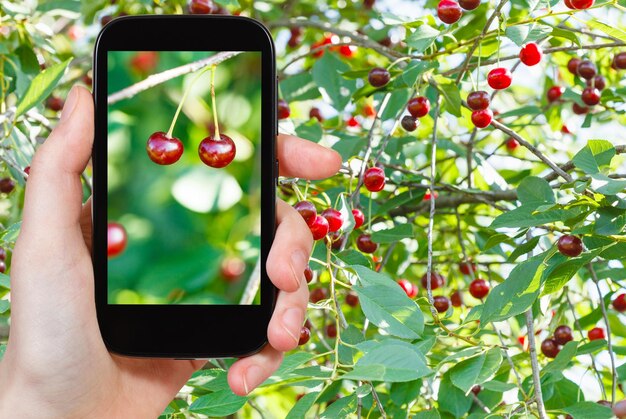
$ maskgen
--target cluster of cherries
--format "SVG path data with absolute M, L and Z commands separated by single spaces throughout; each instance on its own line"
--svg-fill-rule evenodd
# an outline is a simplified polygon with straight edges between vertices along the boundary
M 586 106 L 582 106 L 575 102 L 573 105 L 573 113 L 580 115 L 588 113 L 592 107 L 600 103 L 601 92 L 606 86 L 606 81 L 604 77 L 598 74 L 596 65 L 592 62 L 588 60 L 581 60 L 577 58 L 573 58 L 568 61 L 567 67 L 569 72 L 586 80 L 586 85 L 581 94 L 581 100 Z M 556 92 L 552 94 L 556 96 Z M 550 102 L 550 97 L 548 99 Z
M 452 24 L 458 21 L 462 17 L 463 9 L 469 11 L 476 9 L 480 4 L 480 0 L 459 0 L 458 2 L 453 0 L 441 0 L 438 5 L 437 10 L 437 15 L 441 21 L 447 24 Z
M 6 250 L 2 247 L 0 247 L 0 273 L 5 273 L 6 271 L 6 260 L 7 254 Z
M 315 205 L 309 201 L 303 200 L 295 204 L 294 207 L 303 218 L 312 233 L 314 240 L 320 240 L 328 236 L 331 244 L 335 247 L 340 247 L 343 243 L 343 239 L 340 231 L 343 226 L 344 222 L 343 216 L 341 212 L 333 208 L 328 208 L 318 214 Z M 362 211 L 357 208 L 353 208 L 352 213 L 355 223 L 354 229 L 360 228 L 365 221 L 365 217 Z M 357 245 L 359 241 L 357 238 Z
M 401 125 L 407 132 L 411 132 L 416 130 L 419 124 L 419 118 L 422 118 L 430 112 L 430 102 L 428 98 L 424 96 L 419 96 L 409 100 L 407 104 L 407 110 L 410 115 L 405 115 L 401 120 Z
M 212 135 L 203 139 L 199 145 L 198 152 L 201 161 L 207 165 L 214 168 L 223 168 L 232 162 L 236 153 L 235 142 L 228 136 L 220 133 L 219 139 Z M 175 163 L 179 160 L 183 153 L 184 148 L 181 140 L 172 136 L 168 136 L 165 132 L 159 131 L 152 134 L 147 141 L 146 150 L 149 157 L 152 161 L 160 165 L 170 165 Z

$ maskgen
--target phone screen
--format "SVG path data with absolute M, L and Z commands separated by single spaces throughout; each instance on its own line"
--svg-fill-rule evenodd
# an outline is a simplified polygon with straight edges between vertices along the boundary
M 196 305 L 233 304 L 259 304 L 261 205 L 261 51 L 208 51 L 107 51 L 107 255 L 107 300 L 109 304 L 192 304 Z

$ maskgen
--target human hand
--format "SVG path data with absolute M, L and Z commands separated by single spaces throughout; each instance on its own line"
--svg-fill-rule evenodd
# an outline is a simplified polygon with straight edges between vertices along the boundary
M 83 204 L 80 177 L 90 158 L 93 140 L 93 102 L 90 92 L 76 86 L 70 93 L 58 125 L 34 156 L 27 185 L 21 232 L 14 250 L 11 275 L 12 323 L 6 353 L 0 365 L 0 417 L 155 417 L 159 415 L 193 373 L 204 365 L 205 361 L 121 357 L 108 352 L 100 335 L 95 309 L 93 268 L 90 255 L 91 229 L 91 201 Z M 296 348 L 308 301 L 308 288 L 303 274 L 312 245 L 312 236 L 302 217 L 286 203 L 277 201 L 277 234 L 267 261 L 267 270 L 271 280 L 280 290 L 268 331 L 269 344 L 258 353 L 234 363 L 228 373 L 228 381 L 235 394 L 244 395 L 259 385 L 279 367 L 284 352 Z M 308 141 L 279 134 L 278 147 L 281 175 L 317 179 L 334 175 L 340 167 L 341 159 L 337 153 Z

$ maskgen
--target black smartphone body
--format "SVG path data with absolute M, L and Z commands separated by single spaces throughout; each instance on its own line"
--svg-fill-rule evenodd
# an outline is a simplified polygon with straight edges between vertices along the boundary
M 258 351 L 267 343 L 267 329 L 277 294 L 264 266 L 275 233 L 275 189 L 278 172 L 275 145 L 277 131 L 275 51 L 269 31 L 253 19 L 231 16 L 131 16 L 116 19 L 105 26 L 97 39 L 94 54 L 95 139 L 93 153 L 93 256 L 95 280 L 95 298 L 100 329 L 104 342 L 112 352 L 130 356 L 179 358 L 183 359 L 246 356 Z

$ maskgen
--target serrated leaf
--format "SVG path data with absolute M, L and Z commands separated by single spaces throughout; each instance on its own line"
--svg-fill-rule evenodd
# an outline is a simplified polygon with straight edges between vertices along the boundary
M 573 158 L 572 160 L 576 167 L 582 170 L 586 173 L 592 175 L 600 172 L 600 166 L 609 165 L 612 159 L 615 155 L 615 149 L 611 143 L 611 142 L 604 140 L 589 140 L 586 146 L 581 149 Z
M 208 394 L 200 397 L 193 402 L 189 408 L 189 412 L 203 414 L 209 416 L 218 416 L 218 417 L 230 415 L 241 409 L 247 402 L 248 398 L 236 395 L 229 389 Z
M 351 395 L 341 398 L 335 401 L 321 414 L 320 419 L 339 419 L 346 418 L 352 414 L 356 411 L 357 403 L 357 398 L 355 394 L 351 394 Z
M 412 34 L 405 39 L 406 44 L 410 47 L 414 48 L 416 52 L 421 53 L 431 46 L 440 34 L 440 32 L 434 28 L 426 24 L 424 24 L 416 28 L 416 29 Z
M 464 360 L 456 364 L 449 370 L 450 378 L 453 384 L 467 394 L 473 386 L 477 384 L 481 384 L 489 379 L 498 369 L 502 361 L 502 354 L 500 348 L 495 348 L 486 352 Z
M 556 202 L 553 190 L 549 184 L 545 179 L 534 176 L 528 176 L 521 181 L 517 189 L 518 198 L 522 204 L 528 206 L 533 205 L 540 206 L 538 205 L 552 204 Z
M 288 102 L 292 102 L 315 99 L 321 96 L 318 88 L 310 72 L 303 72 L 284 79 L 280 81 L 280 89 L 281 97 Z
M 304 418 L 308 412 L 313 406 L 320 392 L 311 392 L 304 395 L 293 407 L 289 412 L 286 417 L 286 419 L 297 419 Z
M 346 79 L 340 74 L 350 69 L 349 65 L 345 63 L 334 54 L 327 53 L 317 60 L 313 67 L 312 72 L 313 79 L 317 85 L 323 97 L 325 97 L 335 109 L 342 111 L 350 101 L 352 95 L 356 88 L 356 81 Z
M 591 418 L 596 419 L 609 419 L 614 417 L 613 413 L 611 408 L 599 404 L 594 402 L 587 401 L 583 401 L 575 404 L 562 409 L 565 412 L 572 416 L 573 419 L 587 419 Z
M 431 372 L 416 351 L 405 346 L 393 343 L 386 343 L 384 342 L 368 352 L 358 360 L 353 370 L 344 375 L 343 378 L 358 380 L 369 381 L 402 382 L 412 381 L 427 375 Z
M 71 58 L 59 63 L 55 64 L 47 68 L 36 76 L 35 76 L 30 85 L 25 93 L 20 99 L 17 105 L 16 112 L 16 117 L 24 113 L 37 104 L 40 103 L 50 94 L 64 74 L 67 67 L 71 60 Z
M 561 290 L 580 269 L 592 260 L 600 253 L 604 250 L 604 248 L 588 253 L 586 253 L 577 258 L 567 260 L 561 264 L 556 266 L 549 274 L 545 282 L 541 297 Z
M 595 17 L 584 22 L 590 27 L 599 30 L 606 34 L 623 42 L 626 42 L 626 32 L 621 29 L 615 25 L 609 25 L 605 23 L 600 21 Z
M 373 242 L 380 243 L 392 243 L 401 240 L 405 238 L 410 238 L 414 237 L 413 227 L 412 224 L 400 224 L 388 229 L 380 230 L 372 233 L 371 238 Z

